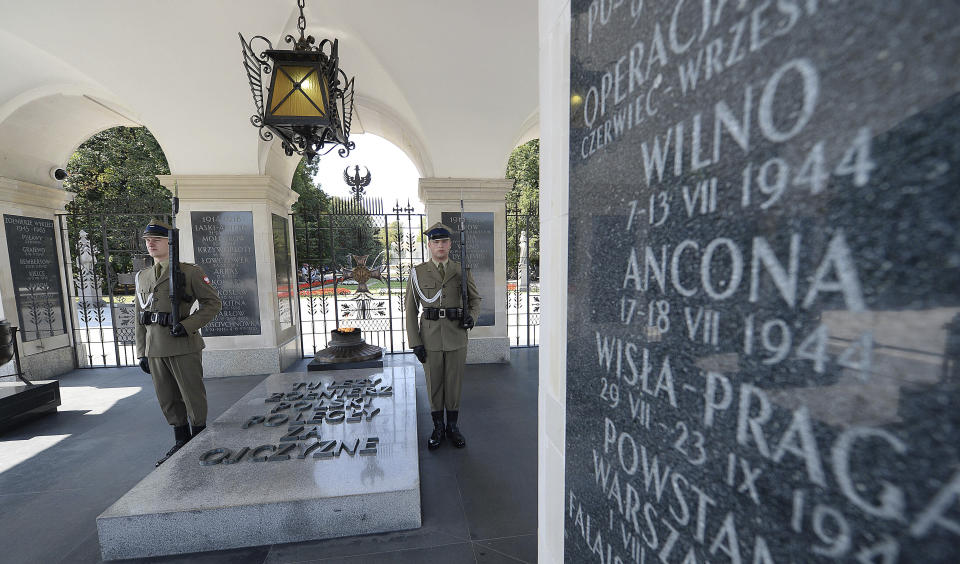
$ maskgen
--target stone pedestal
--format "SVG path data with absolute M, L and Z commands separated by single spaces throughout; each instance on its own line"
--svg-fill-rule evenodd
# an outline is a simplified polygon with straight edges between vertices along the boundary
M 481 286 L 480 293 L 485 295 L 485 302 L 493 301 L 494 324 L 486 326 L 479 325 L 470 331 L 467 364 L 509 362 L 509 338 L 507 334 L 506 295 L 506 220 L 505 195 L 512 187 L 514 181 L 507 179 L 485 178 L 422 178 L 419 182 L 419 196 L 426 206 L 427 226 L 441 220 L 444 213 L 460 213 L 462 199 L 466 214 L 481 212 L 493 213 L 493 291 Z M 475 269 L 474 277 L 480 287 L 479 273 Z M 483 307 L 489 308 L 490 303 L 483 303 Z M 458 235 L 454 234 L 454 239 L 458 242 Z M 468 238 L 468 249 L 471 242 Z
M 75 362 L 70 331 L 72 310 L 67 300 L 67 289 L 70 282 L 69 271 L 64 275 L 64 265 L 69 264 L 68 249 L 62 249 L 59 224 L 56 214 L 64 212 L 66 204 L 73 199 L 73 195 L 61 189 L 0 177 L 0 302 L 0 310 L 11 324 L 22 328 L 18 335 L 23 371 L 30 380 L 51 379 L 72 370 Z M 22 282 L 19 293 L 15 287 L 14 270 L 23 278 L 29 276 L 21 259 L 43 271 L 37 278 L 49 278 L 59 282 L 59 290 L 52 283 L 48 289 Z M 12 256 L 8 247 L 7 222 L 14 233 L 18 227 L 28 230 L 16 236 L 29 238 L 29 256 Z M 0 379 L 13 380 L 13 362 L 0 368 Z M 34 321 L 43 328 L 38 331 L 24 331 Z M 24 253 L 24 244 L 18 240 L 14 242 L 18 253 Z M 33 321 L 24 322 L 21 313 L 27 314 Z M 43 302 L 42 311 L 38 311 L 39 300 Z
M 210 377 L 280 372 L 301 357 L 297 326 L 299 322 L 297 313 L 295 275 L 292 269 L 292 227 L 289 218 L 290 209 L 298 194 L 272 177 L 261 175 L 159 175 L 159 181 L 173 193 L 175 186 L 179 189 L 180 209 L 177 219 L 180 236 L 181 261 L 198 263 L 218 288 L 224 301 L 224 310 L 203 333 L 206 346 L 203 355 L 204 375 Z M 283 244 L 275 244 L 275 232 L 280 239 L 286 229 L 286 252 L 291 254 L 289 260 L 278 260 Z M 291 270 L 285 275 L 277 272 L 277 264 L 286 264 Z

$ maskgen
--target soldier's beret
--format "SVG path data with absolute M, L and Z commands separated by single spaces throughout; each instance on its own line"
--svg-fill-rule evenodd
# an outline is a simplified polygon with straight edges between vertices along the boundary
M 169 233 L 170 227 L 167 223 L 158 220 L 152 219 L 145 228 L 143 233 L 143 237 L 167 237 Z
M 428 236 L 429 240 L 449 239 L 451 236 L 452 229 L 438 221 L 425 231 L 424 234 Z

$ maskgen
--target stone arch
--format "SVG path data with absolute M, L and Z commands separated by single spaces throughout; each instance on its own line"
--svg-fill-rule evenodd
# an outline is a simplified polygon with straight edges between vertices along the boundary
M 131 116 L 132 112 L 97 90 L 75 85 L 48 85 L 20 94 L 0 107 L 0 160 L 0 176 L 57 188 L 60 184 L 49 175 L 51 168 L 63 166 L 79 145 L 97 133 L 115 126 L 139 127 L 144 125 Z
M 506 152 L 503 161 L 502 170 L 505 171 L 511 155 L 516 148 L 532 140 L 540 138 L 540 132 L 539 109 L 535 109 L 521 124 L 518 128 L 518 133 L 513 143 Z

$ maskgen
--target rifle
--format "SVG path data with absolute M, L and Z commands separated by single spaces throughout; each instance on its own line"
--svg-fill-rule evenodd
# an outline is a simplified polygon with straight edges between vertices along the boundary
M 467 279 L 468 273 L 466 247 L 465 228 L 465 216 L 463 199 L 461 202 L 460 235 L 461 271 L 461 304 L 463 313 L 460 317 L 460 327 L 466 329 L 465 317 L 468 311 L 468 300 Z
M 185 278 L 180 268 L 179 253 L 179 231 L 176 227 L 176 217 L 179 208 L 178 185 L 175 181 L 175 189 L 172 201 L 171 228 L 168 235 L 169 255 L 169 295 L 171 307 L 169 331 L 173 334 L 176 327 L 180 322 L 180 305 L 183 298 L 183 293 L 185 282 Z

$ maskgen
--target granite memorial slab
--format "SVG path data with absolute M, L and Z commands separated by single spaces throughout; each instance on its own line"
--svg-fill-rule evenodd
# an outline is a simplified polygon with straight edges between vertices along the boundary
M 412 367 L 394 367 L 378 370 L 348 370 L 335 373 L 287 373 L 271 375 L 98 517 L 97 524 L 103 559 L 135 558 L 275 544 L 409 529 L 421 527 L 419 467 L 417 445 L 415 374 Z
M 464 227 L 467 245 L 467 265 L 476 284 L 482 298 L 476 323 L 477 326 L 495 326 L 495 296 L 496 288 L 494 270 L 494 212 L 465 212 L 466 221 Z M 450 259 L 462 263 L 462 254 L 459 235 L 461 212 L 441 212 L 441 222 L 455 230 L 451 238 Z
M 256 259 L 252 212 L 245 211 L 221 212 L 193 211 L 191 217 L 195 263 L 203 269 L 222 300 L 222 311 L 202 331 L 204 336 L 222 336 L 259 335 L 261 331 L 256 269 Z
M 63 293 L 60 276 L 60 269 L 53 221 L 48 219 L 4 214 L 4 224 L 15 299 L 20 325 L 21 340 L 27 342 L 66 333 L 66 325 L 63 308 Z
M 564 519 L 565 559 L 570 562 L 633 563 L 954 563 L 960 561 L 960 66 L 960 3 L 952 1 L 640 1 L 572 0 L 568 332 Z

